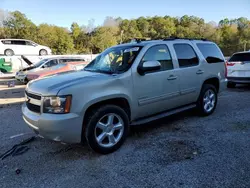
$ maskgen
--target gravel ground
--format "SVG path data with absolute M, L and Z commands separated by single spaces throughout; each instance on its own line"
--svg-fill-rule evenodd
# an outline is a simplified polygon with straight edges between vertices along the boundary
M 139 187 L 172 187 L 200 187 L 228 187 L 233 188 L 250 187 L 250 118 L 249 114 L 250 108 L 250 102 L 249 97 L 250 91 L 250 87 L 242 87 L 226 91 L 221 96 L 216 110 L 214 114 L 208 117 L 199 117 L 192 111 L 187 112 L 176 115 L 145 125 L 133 128 L 130 136 L 121 149 L 114 153 L 104 156 L 91 152 L 86 145 L 65 145 L 38 138 L 34 141 L 28 144 L 30 150 L 22 155 L 12 157 L 12 156 L 0 161 L 0 185 L 2 188 L 7 187 L 61 187 L 91 187 L 95 188 L 102 187 L 130 188 Z M 22 120 L 21 115 L 20 105 L 10 105 L 12 106 L 0 108 L 1 133 L 0 142 L 0 155 L 22 140 L 33 135 Z M 18 176 L 14 171 L 17 167 L 22 171 Z M 15 138 L 10 137 L 21 133 L 29 133 Z

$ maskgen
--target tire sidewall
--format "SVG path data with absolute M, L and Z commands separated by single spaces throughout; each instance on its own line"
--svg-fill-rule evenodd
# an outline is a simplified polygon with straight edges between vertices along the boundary
M 198 102 L 198 110 L 200 114 L 200 115 L 205 116 L 207 116 L 211 114 L 215 111 L 217 104 L 218 98 L 218 94 L 216 89 L 213 85 L 207 84 L 205 84 L 202 88 Z M 213 90 L 213 91 L 215 95 L 215 104 L 213 109 L 209 112 L 205 111 L 204 107 L 204 103 L 203 99 L 205 94 L 208 90 Z
M 40 57 L 41 56 L 44 56 L 48 54 L 47 50 L 43 49 L 42 48 L 39 52 Z M 46 53 L 41 53 L 44 52 Z
M 14 55 L 14 51 L 11 49 L 6 49 L 4 53 L 6 56 L 13 56 Z M 9 51 L 11 52 L 11 55 L 7 55 L 8 50 Z
M 227 85 L 228 88 L 235 88 L 236 86 L 236 84 L 232 82 L 228 82 Z
M 113 105 L 104 105 L 106 106 L 101 106 L 101 107 L 93 111 L 92 115 L 89 117 L 88 118 L 85 131 L 85 138 L 89 146 L 95 151 L 102 154 L 108 154 L 113 152 L 119 149 L 124 142 L 128 134 L 129 130 L 129 120 L 128 116 L 125 111 L 121 108 L 117 106 Z M 104 116 L 109 113 L 113 113 L 119 115 L 122 119 L 124 123 L 124 130 L 122 138 L 121 138 L 117 144 L 109 148 L 107 148 L 100 146 L 97 142 L 95 138 L 95 127 L 99 120 Z

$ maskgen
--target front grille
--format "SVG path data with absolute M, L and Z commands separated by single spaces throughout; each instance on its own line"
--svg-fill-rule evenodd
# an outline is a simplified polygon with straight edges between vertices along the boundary
M 31 98 L 38 100 L 41 100 L 41 96 L 30 93 L 29 93 L 26 91 L 25 90 L 26 95 Z
M 34 112 L 37 113 L 41 113 L 41 107 L 39 103 L 39 102 L 36 101 L 41 101 L 41 96 L 27 92 L 26 90 L 25 93 L 27 97 L 26 105 L 29 110 Z M 38 103 L 39 105 L 37 105 Z
M 27 108 L 31 111 L 38 113 L 40 113 L 40 106 L 35 105 L 28 102 L 26 102 Z

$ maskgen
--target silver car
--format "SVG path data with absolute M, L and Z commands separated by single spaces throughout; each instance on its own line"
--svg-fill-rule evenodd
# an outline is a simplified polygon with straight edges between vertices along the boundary
M 69 62 L 73 62 L 86 61 L 82 58 L 66 57 L 55 57 L 51 58 L 47 58 L 43 59 L 38 62 L 34 64 L 32 64 L 28 67 L 21 69 L 20 70 L 16 72 L 15 79 L 24 83 L 26 83 L 28 82 L 27 75 L 28 73 L 33 72 L 44 70 L 44 69 L 52 67 L 62 63 Z
M 79 143 L 85 140 L 94 151 L 104 154 L 110 153 L 118 149 L 124 142 L 128 134 L 130 126 L 142 124 L 192 108 L 196 108 L 201 115 L 206 116 L 212 114 L 216 107 L 218 93 L 226 88 L 225 67 L 225 60 L 221 51 L 215 43 L 203 40 L 181 39 L 174 39 L 170 39 L 151 41 L 143 41 L 137 40 L 136 42 L 115 46 L 107 49 L 86 66 L 83 71 L 55 76 L 32 81 L 28 84 L 25 92 L 26 98 L 26 102 L 22 107 L 23 119 L 34 132 L 45 138 L 57 141 L 69 143 Z

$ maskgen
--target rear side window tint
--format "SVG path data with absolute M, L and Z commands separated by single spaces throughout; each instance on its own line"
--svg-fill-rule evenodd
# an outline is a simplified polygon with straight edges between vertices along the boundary
M 5 44 L 11 44 L 11 41 L 9 40 L 3 40 L 2 43 Z
M 14 45 L 26 45 L 26 42 L 21 40 L 13 40 L 10 42 Z
M 216 45 L 212 44 L 208 44 L 198 43 L 197 46 L 201 52 L 208 63 L 219 63 L 224 62 L 224 58 L 221 53 L 219 49 Z
M 234 62 L 239 61 L 243 62 L 248 61 L 250 62 L 250 53 L 237 53 L 239 54 L 234 54 L 229 60 L 229 62 Z
M 191 66 L 195 66 L 199 64 L 199 60 L 193 48 L 188 44 L 174 44 L 174 48 L 176 53 L 180 68 L 191 67 Z

